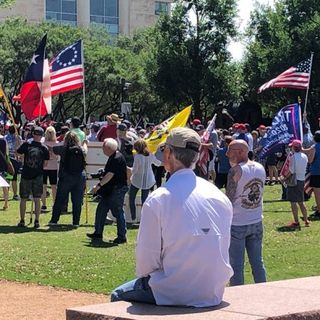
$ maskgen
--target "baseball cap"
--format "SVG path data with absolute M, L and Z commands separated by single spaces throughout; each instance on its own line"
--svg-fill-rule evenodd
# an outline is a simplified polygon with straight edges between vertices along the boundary
M 193 130 L 189 128 L 183 128 L 179 127 L 171 130 L 167 138 L 166 143 L 166 144 L 170 145 L 174 147 L 189 149 L 198 152 L 201 144 L 200 136 Z
M 199 119 L 194 119 L 192 122 L 192 124 L 196 126 L 201 124 L 201 120 Z
M 296 147 L 300 147 L 302 144 L 303 143 L 299 140 L 297 139 L 293 139 L 291 143 L 289 143 L 289 147 L 293 146 Z
M 42 136 L 44 133 L 44 131 L 41 127 L 37 126 L 36 126 L 33 131 L 33 135 L 35 135 Z
M 247 129 L 246 128 L 245 124 L 240 123 L 239 125 L 238 123 L 237 129 L 243 130 Z
M 205 125 L 200 124 L 196 126 L 194 130 L 198 132 L 199 131 L 201 131 L 205 129 L 204 126 Z
M 126 125 L 127 124 L 121 123 L 117 125 L 117 129 L 121 131 L 126 131 L 128 129 Z

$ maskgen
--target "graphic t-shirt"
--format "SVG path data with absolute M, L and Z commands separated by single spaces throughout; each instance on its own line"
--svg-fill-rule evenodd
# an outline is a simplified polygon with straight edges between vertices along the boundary
M 17 152 L 24 155 L 24 161 L 22 173 L 21 177 L 25 179 L 33 179 L 43 173 L 43 166 L 45 160 L 49 160 L 50 156 L 49 153 L 48 148 L 39 142 L 33 141 L 31 142 L 25 142 L 18 148 Z

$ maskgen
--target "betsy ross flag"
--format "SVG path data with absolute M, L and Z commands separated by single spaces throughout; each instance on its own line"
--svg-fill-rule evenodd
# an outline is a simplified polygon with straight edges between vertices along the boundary
M 45 35 L 41 41 L 37 49 L 34 53 L 29 66 L 25 75 L 22 86 L 20 92 L 21 106 L 23 111 L 25 115 L 28 120 L 32 120 L 40 116 L 44 116 L 51 112 L 51 94 L 50 81 L 49 64 L 46 58 L 45 48 L 46 48 L 47 35 Z
M 82 52 L 82 40 L 80 40 L 66 48 L 59 53 L 50 63 L 51 94 L 51 95 L 55 95 L 60 93 L 69 91 L 84 87 L 83 86 L 84 80 L 84 72 Z
M 297 66 L 291 67 L 285 71 L 275 78 L 271 80 L 259 87 L 258 92 L 259 93 L 269 88 L 280 87 L 289 88 L 304 89 L 308 89 L 309 85 L 311 66 L 311 58 L 299 63 Z
M 210 159 L 209 154 L 208 147 L 205 147 L 201 145 L 199 153 L 199 161 L 198 159 L 197 165 L 205 176 L 208 172 L 208 163 Z M 215 120 L 217 115 L 215 114 L 204 132 L 201 137 L 201 142 L 206 144 L 209 143 L 210 136 L 215 128 Z

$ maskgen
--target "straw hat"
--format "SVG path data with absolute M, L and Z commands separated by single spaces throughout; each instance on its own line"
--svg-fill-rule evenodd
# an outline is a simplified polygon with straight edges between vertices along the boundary
M 117 114 L 113 113 L 112 114 L 107 116 L 107 119 L 116 124 L 118 122 L 122 120 Z

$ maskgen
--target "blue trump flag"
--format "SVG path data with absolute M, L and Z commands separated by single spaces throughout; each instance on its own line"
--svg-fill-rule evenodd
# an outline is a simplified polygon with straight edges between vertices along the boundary
M 289 144 L 292 140 L 297 139 L 302 140 L 302 125 L 300 107 L 298 103 L 283 107 L 277 114 L 274 118 L 272 122 L 272 127 L 268 130 L 267 135 L 267 140 L 265 145 L 261 151 L 259 157 L 262 159 L 266 157 L 270 153 L 278 152 L 283 145 Z

